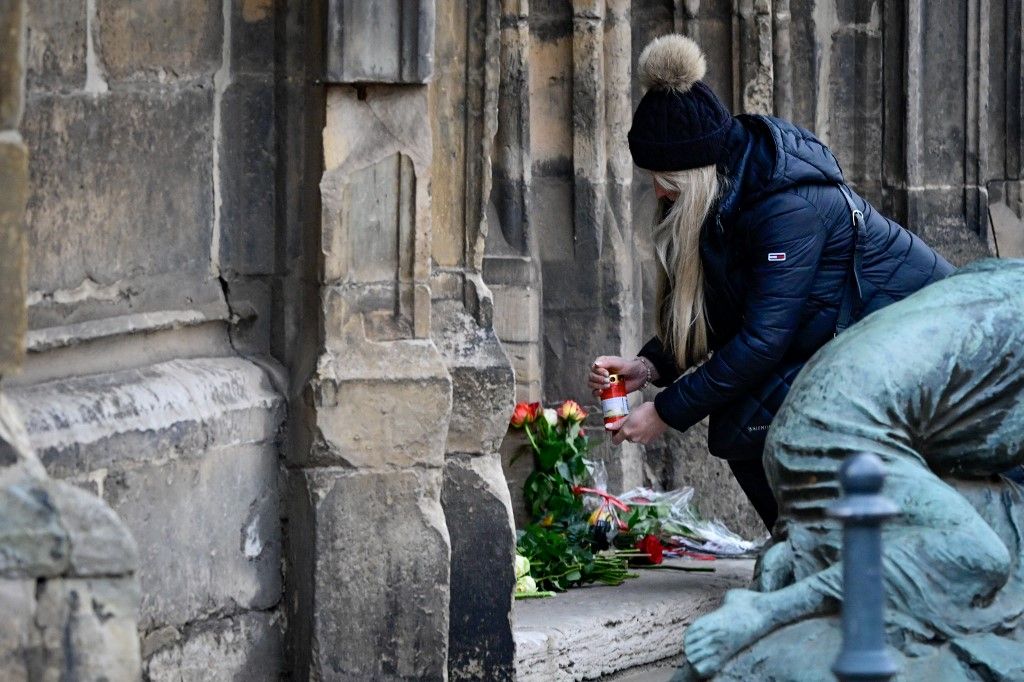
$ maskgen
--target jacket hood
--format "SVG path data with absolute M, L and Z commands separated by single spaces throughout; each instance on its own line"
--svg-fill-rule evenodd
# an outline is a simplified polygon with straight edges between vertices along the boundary
M 817 184 L 832 184 L 843 182 L 843 174 L 832 152 L 810 132 L 786 121 L 763 115 L 740 115 L 735 118 L 725 142 L 725 153 L 719 169 L 730 179 L 730 186 L 721 203 L 720 212 L 725 216 L 730 216 L 772 194 L 786 191 L 798 185 Z

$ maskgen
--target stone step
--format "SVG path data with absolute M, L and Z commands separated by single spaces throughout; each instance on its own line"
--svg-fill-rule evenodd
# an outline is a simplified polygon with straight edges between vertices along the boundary
M 571 590 L 552 598 L 516 601 L 513 614 L 516 655 L 516 678 L 518 682 L 549 682 L 599 679 L 622 672 L 664 661 L 680 654 L 684 629 L 698 617 L 716 608 L 728 589 L 749 586 L 753 571 L 753 560 L 719 560 L 712 562 L 666 560 L 667 565 L 715 566 L 714 574 L 665 570 L 639 570 L 640 576 L 617 587 L 595 586 Z M 640 679 L 652 681 L 671 677 L 671 663 L 637 673 Z

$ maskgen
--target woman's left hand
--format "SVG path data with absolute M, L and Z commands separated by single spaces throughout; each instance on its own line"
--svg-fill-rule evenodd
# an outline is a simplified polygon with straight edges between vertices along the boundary
M 613 442 L 618 445 L 625 441 L 643 444 L 648 444 L 666 431 L 668 426 L 660 417 L 655 409 L 653 402 L 644 402 L 631 412 L 627 418 L 615 429 L 609 429 L 615 431 Z

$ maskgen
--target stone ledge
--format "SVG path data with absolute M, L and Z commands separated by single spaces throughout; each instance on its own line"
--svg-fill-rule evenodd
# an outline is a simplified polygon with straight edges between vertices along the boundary
M 641 570 L 640 577 L 617 587 L 591 587 L 573 590 L 550 599 L 516 601 L 513 618 L 516 653 L 516 681 L 521 682 L 549 682 L 555 680 L 591 680 L 669 658 L 680 653 L 684 630 L 694 619 L 718 607 L 727 589 L 749 586 L 753 570 L 753 560 L 721 560 L 706 564 L 716 567 L 716 573 L 693 573 L 663 570 Z
M 189 360 L 174 360 L 136 369 L 66 379 L 10 389 L 9 398 L 21 412 L 33 446 L 51 475 L 62 477 L 78 476 L 102 467 L 123 468 L 131 463 L 154 464 L 169 460 L 201 457 L 212 449 L 273 441 L 285 407 L 262 368 L 240 358 L 200 358 Z

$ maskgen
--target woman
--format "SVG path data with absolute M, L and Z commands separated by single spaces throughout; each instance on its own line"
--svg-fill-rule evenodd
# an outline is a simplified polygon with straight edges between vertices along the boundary
M 774 413 L 803 363 L 847 325 L 953 272 L 953 267 L 923 242 L 846 188 L 839 165 L 829 149 L 810 133 L 788 122 L 765 116 L 732 116 L 708 85 L 701 81 L 707 69 L 704 55 L 692 40 L 676 34 L 653 40 L 640 55 L 639 73 L 646 91 L 637 108 L 628 137 L 634 163 L 652 172 L 656 196 L 672 204 L 653 233 L 664 282 L 658 304 L 659 332 L 633 360 L 615 356 L 599 356 L 590 368 L 589 385 L 597 392 L 607 384 L 609 373 L 619 374 L 631 392 L 651 383 L 667 389 L 635 409 L 618 429 L 613 441 L 648 443 L 670 427 L 683 431 L 711 415 L 709 450 L 727 459 L 737 481 L 770 530 L 778 512 L 760 460 L 764 437 Z

